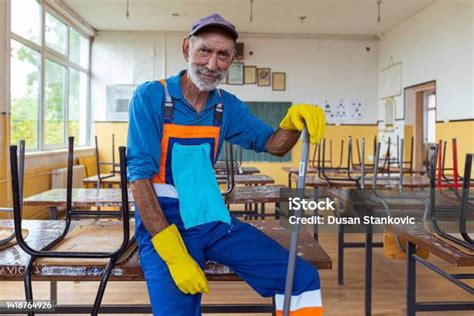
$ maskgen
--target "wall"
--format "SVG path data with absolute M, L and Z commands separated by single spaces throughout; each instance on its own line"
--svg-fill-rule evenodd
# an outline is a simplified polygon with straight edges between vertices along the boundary
M 396 62 L 403 62 L 402 79 L 402 88 L 430 81 L 436 80 L 437 94 L 437 121 L 447 122 L 436 127 L 436 137 L 449 140 L 450 135 L 456 135 L 464 150 L 474 151 L 474 147 L 470 137 L 465 131 L 472 131 L 472 123 L 462 124 L 448 122 L 453 120 L 468 119 L 474 119 L 474 75 L 473 49 L 474 39 L 474 5 L 472 1 L 444 1 L 434 3 L 384 34 L 379 44 L 379 69 L 386 67 L 391 57 Z M 406 119 L 397 121 L 398 129 L 394 132 L 380 134 L 394 138 L 397 134 L 404 138 L 404 124 L 413 125 L 412 110 L 404 103 L 403 96 L 395 97 L 397 104 L 397 118 L 403 118 L 404 114 Z M 379 119 L 383 121 L 383 101 L 379 100 Z M 460 129 L 461 125 L 466 125 L 467 130 Z
M 377 112 L 372 110 L 377 108 L 377 42 L 366 40 L 337 39 L 308 37 L 304 38 L 247 36 L 241 39 L 245 44 L 245 64 L 261 67 L 270 67 L 272 71 L 286 72 L 287 80 L 287 90 L 282 92 L 271 91 L 271 87 L 258 87 L 254 85 L 235 86 L 223 85 L 223 88 L 238 95 L 243 101 L 283 101 L 321 103 L 326 99 L 337 100 L 342 98 L 362 100 L 366 105 L 365 119 L 357 123 L 374 123 L 377 119 Z M 120 33 L 100 32 L 94 42 L 92 52 L 92 106 L 95 120 L 105 121 L 105 86 L 115 84 L 137 84 L 147 80 L 159 79 L 173 74 L 186 66 L 181 53 L 181 45 L 184 34 L 176 33 Z M 366 47 L 370 47 L 371 51 L 366 51 Z M 247 53 L 253 51 L 252 57 Z
M 53 151 L 38 153 L 27 153 L 25 159 L 24 192 L 24 197 L 26 197 L 46 191 L 51 189 L 51 176 L 53 168 L 54 169 L 67 167 L 67 150 L 56 150 L 58 151 Z M 47 210 L 43 207 L 32 207 L 24 206 L 23 215 L 26 218 L 47 218 L 48 216 Z M 2 193 L 5 195 L 6 205 L 11 205 L 12 198 L 10 174 L 8 174 L 8 177 L 5 181 Z M 74 152 L 75 164 L 78 157 L 86 157 L 94 155 L 94 148 L 86 148 L 76 149 Z M 0 213 L 0 219 L 8 217 L 10 215 Z

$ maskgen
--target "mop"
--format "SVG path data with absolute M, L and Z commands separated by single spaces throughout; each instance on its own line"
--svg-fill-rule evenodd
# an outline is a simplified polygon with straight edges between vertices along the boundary
M 288 265 L 286 278 L 283 311 L 283 316 L 289 316 L 290 307 L 292 294 L 297 251 L 299 231 L 300 229 L 300 221 L 296 221 L 298 222 L 292 226 L 291 236 Z M 299 168 L 297 188 L 299 193 L 304 191 L 306 178 L 308 157 L 309 153 L 309 136 L 306 126 L 302 132 L 302 153 Z M 304 215 L 304 211 L 299 208 L 295 213 L 296 218 L 302 217 Z M 301 197 L 303 197 L 305 193 L 301 193 Z

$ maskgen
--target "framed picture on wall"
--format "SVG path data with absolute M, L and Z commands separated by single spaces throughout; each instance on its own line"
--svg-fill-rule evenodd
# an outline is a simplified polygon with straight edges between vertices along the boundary
M 255 66 L 245 66 L 244 69 L 244 83 L 247 84 L 256 84 L 257 82 L 257 67 Z
M 273 72 L 272 75 L 272 90 L 277 91 L 285 91 L 286 89 L 286 73 L 282 72 Z
M 257 85 L 260 86 L 270 86 L 271 82 L 271 78 L 270 77 L 271 72 L 270 68 L 258 68 L 257 71 Z
M 228 85 L 242 85 L 244 82 L 244 64 L 240 62 L 235 62 L 230 65 L 228 72 L 227 81 Z

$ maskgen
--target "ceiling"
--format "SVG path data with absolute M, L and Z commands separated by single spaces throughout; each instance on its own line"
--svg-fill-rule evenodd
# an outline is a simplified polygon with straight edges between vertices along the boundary
M 255 33 L 335 35 L 372 36 L 383 32 L 400 23 L 412 15 L 430 5 L 434 0 L 382 0 L 381 12 L 382 22 L 377 24 L 377 14 L 378 8 L 375 0 L 253 0 L 253 22 L 249 22 L 250 10 L 250 0 L 129 0 L 129 18 L 126 18 L 126 8 L 127 0 L 61 0 L 78 14 L 98 31 L 187 31 L 193 22 L 199 18 L 208 14 L 216 12 L 221 14 L 236 25 L 239 32 L 244 33 Z M 303 23 L 299 17 L 306 16 Z M 174 17 L 174 12 L 180 16 Z

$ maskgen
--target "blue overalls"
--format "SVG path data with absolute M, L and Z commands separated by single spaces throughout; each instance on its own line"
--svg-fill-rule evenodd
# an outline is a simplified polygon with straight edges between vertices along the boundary
M 275 296 L 277 315 L 280 315 L 283 308 L 283 297 L 289 252 L 275 241 L 252 226 L 229 216 L 228 221 L 224 218 L 186 228 L 181 215 L 179 196 L 173 182 L 171 149 L 174 143 L 187 144 L 208 144 L 211 148 L 209 158 L 212 165 L 218 155 L 223 135 L 228 135 L 222 129 L 222 111 L 231 110 L 225 107 L 225 98 L 230 96 L 214 92 L 213 98 L 217 101 L 214 105 L 209 125 L 178 125 L 173 122 L 174 102 L 168 91 L 167 86 L 176 84 L 171 77 L 164 85 L 164 100 L 161 139 L 161 154 L 159 168 L 153 176 L 154 186 L 162 209 L 169 223 L 176 224 L 189 253 L 204 270 L 206 260 L 211 260 L 228 266 L 262 296 L 266 297 Z M 147 284 L 153 315 L 166 316 L 194 316 L 201 315 L 201 294 L 193 295 L 183 294 L 176 286 L 165 263 L 156 252 L 151 242 L 151 236 L 144 226 L 137 209 L 135 213 L 136 223 L 135 236 L 139 247 L 140 261 Z M 316 269 L 304 260 L 298 258 L 296 268 L 291 309 L 291 316 L 314 315 L 322 315 L 319 275 Z M 133 174 L 135 168 L 139 168 L 140 164 L 134 164 L 133 158 L 137 153 L 137 149 L 132 147 L 144 139 L 133 134 L 142 126 L 132 126 L 140 121 L 132 111 L 141 111 L 142 104 L 134 105 L 132 101 L 128 146 L 132 156 L 128 163 L 132 165 L 132 174 L 128 174 L 130 182 L 139 177 Z M 139 157 L 149 155 L 151 150 L 144 148 Z M 234 122 L 241 125 L 246 122 Z

